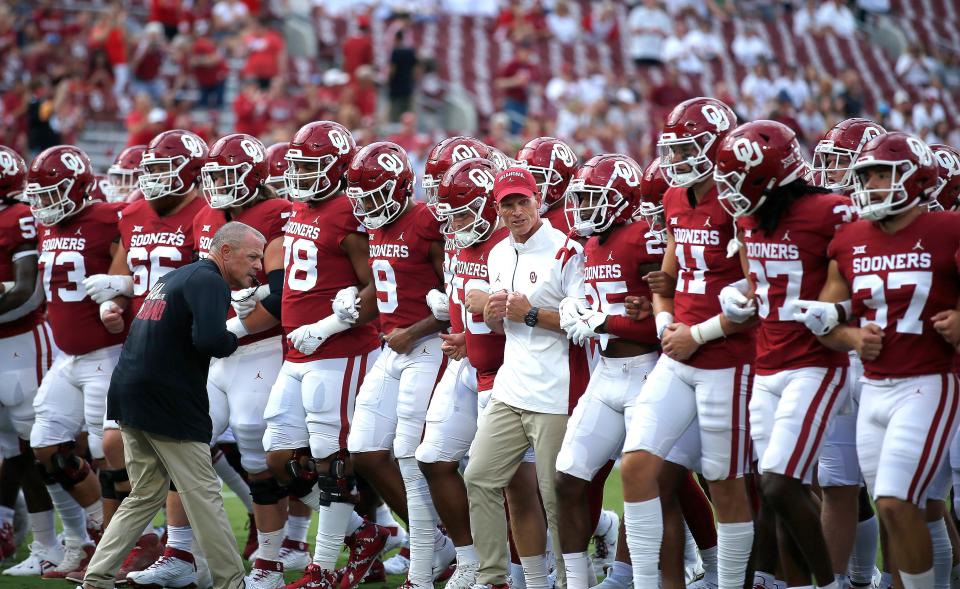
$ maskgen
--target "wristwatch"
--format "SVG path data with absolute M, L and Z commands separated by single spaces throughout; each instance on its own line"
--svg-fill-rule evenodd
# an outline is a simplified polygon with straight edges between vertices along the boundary
M 533 306 L 526 314 L 524 317 L 524 322 L 527 326 L 531 327 L 535 327 L 537 325 L 538 321 L 539 308 Z

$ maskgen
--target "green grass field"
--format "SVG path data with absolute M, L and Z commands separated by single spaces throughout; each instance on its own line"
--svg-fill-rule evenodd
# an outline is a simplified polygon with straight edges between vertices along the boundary
M 4 576 L 0 575 L 0 588 L 7 589 L 31 589 L 35 588 L 52 589 L 64 588 L 74 589 L 74 585 L 65 581 L 43 580 L 38 577 L 25 578 Z M 239 546 L 244 543 L 247 535 L 245 527 L 247 516 L 243 505 L 230 491 L 225 491 L 225 503 Z M 622 493 L 619 472 L 615 470 L 611 475 L 605 489 L 605 507 L 622 515 Z M 371 589 L 396 588 L 405 580 L 403 576 L 388 576 L 387 582 L 382 584 L 371 584 L 362 586 Z M 1 564 L 0 569 L 13 565 L 27 556 L 27 549 L 26 545 L 29 541 L 29 536 L 27 541 L 15 558 Z M 316 521 L 315 518 L 308 536 L 311 547 L 316 531 Z M 287 578 L 288 582 L 293 581 L 300 576 L 296 573 L 288 573 Z

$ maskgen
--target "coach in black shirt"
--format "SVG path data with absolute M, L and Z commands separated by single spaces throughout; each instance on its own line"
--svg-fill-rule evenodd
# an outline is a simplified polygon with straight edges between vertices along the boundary
M 265 239 L 256 229 L 234 221 L 223 226 L 212 238 L 209 258 L 178 268 L 159 279 L 138 311 L 111 380 L 107 403 L 107 417 L 119 421 L 125 448 L 126 464 L 132 490 L 115 514 L 86 570 L 84 588 L 113 588 L 114 575 L 145 527 L 164 503 L 171 478 L 179 492 L 201 550 L 208 559 L 215 589 L 233 589 L 244 586 L 244 570 L 222 502 L 220 482 L 211 463 L 209 448 L 212 430 L 206 386 L 210 358 L 228 356 L 238 348 L 237 336 L 226 329 L 226 318 L 230 303 L 230 291 L 254 286 L 257 271 L 261 270 Z M 192 555 L 185 553 L 174 555 L 192 562 Z

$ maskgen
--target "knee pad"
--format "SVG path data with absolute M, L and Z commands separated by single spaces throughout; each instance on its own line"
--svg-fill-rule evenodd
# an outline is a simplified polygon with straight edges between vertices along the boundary
M 101 469 L 98 474 L 101 490 L 101 496 L 105 499 L 117 500 L 116 492 L 113 481 L 109 474 L 109 470 Z
M 326 473 L 320 472 L 317 478 L 317 484 L 320 494 L 321 504 L 342 503 L 355 503 L 351 493 L 354 483 L 351 477 L 347 477 L 345 473 L 346 466 L 345 461 L 346 453 L 341 451 L 331 458 L 329 469 Z
M 55 482 L 60 484 L 64 489 L 68 491 L 78 484 L 85 480 L 90 472 L 90 467 L 86 460 L 76 454 L 74 441 L 58 445 L 57 451 L 52 455 L 49 475 Z
M 291 459 L 287 461 L 285 468 L 287 475 L 292 479 L 290 484 L 287 486 L 290 494 L 296 497 L 303 497 L 310 493 L 317 481 L 318 475 L 316 464 L 308 449 L 300 448 L 295 450 Z
M 276 504 L 282 499 L 288 495 L 289 490 L 283 488 L 273 476 L 265 479 L 254 479 L 249 482 L 249 487 L 252 499 L 255 504 L 264 505 L 272 505 Z

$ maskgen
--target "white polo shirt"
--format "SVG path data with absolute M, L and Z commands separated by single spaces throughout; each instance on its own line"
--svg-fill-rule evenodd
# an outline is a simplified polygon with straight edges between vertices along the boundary
M 492 397 L 513 407 L 540 413 L 567 414 L 571 397 L 571 371 L 576 376 L 580 371 L 570 369 L 570 344 L 565 334 L 538 327 L 528 327 L 525 323 L 504 319 L 505 344 L 504 361 L 497 374 L 492 391 Z M 561 300 L 569 296 L 584 298 L 582 246 L 552 226 L 544 218 L 543 225 L 524 243 L 517 243 L 511 235 L 493 247 L 487 260 L 492 293 L 503 290 L 525 294 L 533 306 L 557 312 Z M 575 387 L 583 383 L 573 382 Z

